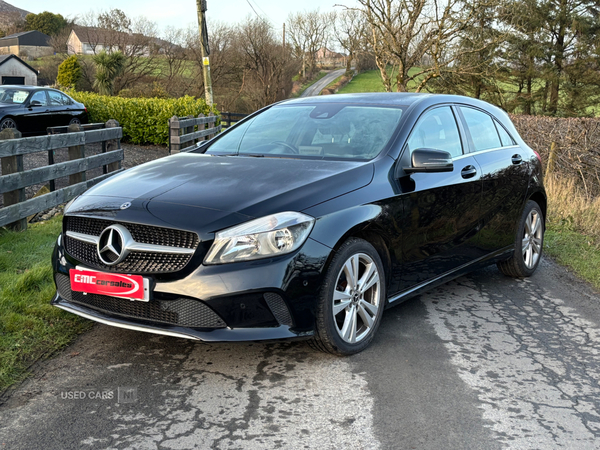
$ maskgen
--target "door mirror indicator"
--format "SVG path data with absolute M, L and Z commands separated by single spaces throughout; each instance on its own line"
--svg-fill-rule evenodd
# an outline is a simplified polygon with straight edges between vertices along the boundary
M 403 169 L 406 173 L 425 172 L 451 172 L 454 168 L 451 154 L 445 151 L 433 149 L 427 149 L 421 148 L 413 151 L 411 157 L 412 167 L 403 167 Z
M 43 106 L 41 102 L 37 100 L 32 100 L 29 105 L 29 107 L 38 107 Z

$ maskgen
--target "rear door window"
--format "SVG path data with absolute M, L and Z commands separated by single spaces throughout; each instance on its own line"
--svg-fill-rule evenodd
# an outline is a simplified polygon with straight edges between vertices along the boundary
M 474 145 L 474 151 L 481 151 L 503 147 L 497 130 L 492 117 L 485 113 L 468 107 L 459 107 L 464 117 Z

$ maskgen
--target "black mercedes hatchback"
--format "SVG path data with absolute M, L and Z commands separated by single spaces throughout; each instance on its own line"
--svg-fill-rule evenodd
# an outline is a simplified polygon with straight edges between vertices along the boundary
M 542 253 L 546 201 L 539 156 L 524 143 L 505 112 L 484 102 L 459 96 L 419 94 L 356 94 L 294 99 L 271 105 L 191 150 L 130 169 L 93 187 L 66 207 L 63 226 L 52 259 L 57 292 L 51 303 L 63 309 L 99 322 L 129 329 L 214 342 L 306 338 L 318 349 L 341 355 L 358 353 L 371 343 L 385 309 L 419 293 L 485 265 L 496 263 L 504 274 L 520 278 L 534 274 Z

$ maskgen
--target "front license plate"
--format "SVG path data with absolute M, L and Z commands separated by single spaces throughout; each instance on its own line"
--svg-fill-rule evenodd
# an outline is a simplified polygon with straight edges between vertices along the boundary
M 113 274 L 88 270 L 78 269 L 70 269 L 70 275 L 71 289 L 78 292 L 105 295 L 133 300 L 145 301 L 149 301 L 149 280 L 138 275 Z

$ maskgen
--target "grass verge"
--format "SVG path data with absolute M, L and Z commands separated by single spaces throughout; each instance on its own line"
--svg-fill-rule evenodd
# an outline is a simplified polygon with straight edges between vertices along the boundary
M 569 267 L 581 277 L 592 284 L 596 289 L 600 289 L 600 198 L 590 198 L 576 186 L 573 180 L 567 180 L 553 175 L 546 178 L 545 185 L 548 196 L 548 211 L 547 230 L 545 236 L 545 252 L 561 264 Z
M 339 83 L 344 76 L 343 74 L 342 76 L 338 77 L 335 79 L 322 90 L 330 89 L 334 90 L 336 85 Z
M 0 228 L 0 393 L 13 384 L 25 378 L 32 363 L 41 358 L 51 354 L 71 342 L 77 335 L 90 327 L 90 322 L 48 304 L 55 292 L 50 261 L 51 254 L 57 237 L 61 230 L 61 216 L 48 221 L 32 224 L 27 231 L 21 233 L 6 231 Z

